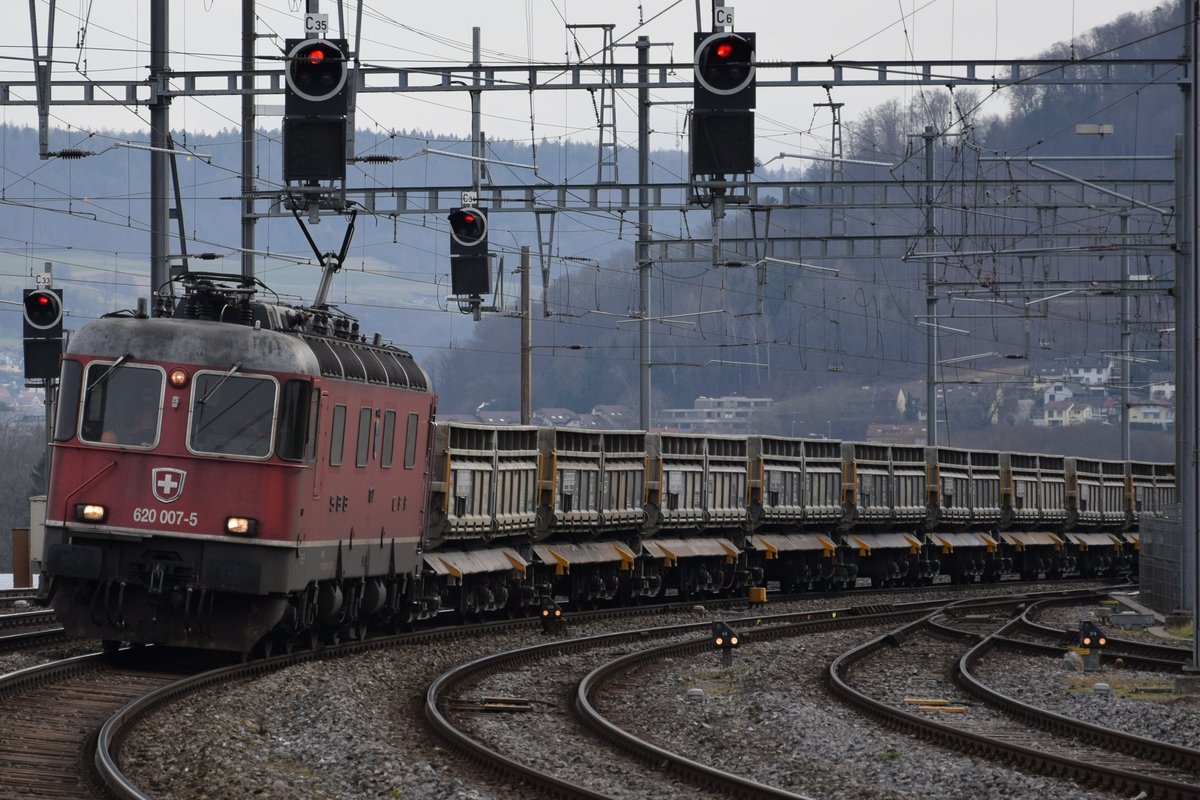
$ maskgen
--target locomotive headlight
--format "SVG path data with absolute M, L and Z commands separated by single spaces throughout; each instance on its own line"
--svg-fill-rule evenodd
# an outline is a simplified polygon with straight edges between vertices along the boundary
M 252 518 L 236 517 L 227 517 L 225 525 L 227 533 L 242 535 L 256 535 L 258 531 L 258 521 Z
M 186 386 L 188 381 L 188 373 L 184 370 L 180 368 L 172 369 L 168 376 L 171 386 L 177 389 L 180 389 Z
M 107 518 L 107 507 L 99 504 L 81 503 L 74 506 L 74 516 L 77 521 L 99 523 L 104 522 Z

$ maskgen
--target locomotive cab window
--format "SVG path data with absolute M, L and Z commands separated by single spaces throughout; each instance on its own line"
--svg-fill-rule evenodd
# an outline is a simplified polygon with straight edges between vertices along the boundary
M 193 452 L 211 454 L 264 458 L 271 455 L 277 390 L 277 382 L 270 377 L 237 375 L 227 372 L 198 372 L 194 378 L 188 445 Z
M 73 359 L 64 359 L 62 363 L 54 437 L 55 441 L 69 441 L 75 434 L 75 429 L 78 418 L 82 380 L 82 363 Z
M 158 442 L 165 377 L 162 368 L 130 365 L 119 361 L 106 363 L 94 362 L 88 365 L 84 379 L 84 405 L 80 427 L 80 439 L 85 442 L 119 446 L 153 448 Z

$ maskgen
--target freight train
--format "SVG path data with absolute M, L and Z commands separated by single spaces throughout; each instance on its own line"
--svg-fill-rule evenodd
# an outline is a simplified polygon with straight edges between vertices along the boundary
M 941 574 L 957 582 L 1124 573 L 1135 567 L 1138 519 L 1162 513 L 1175 499 L 1174 465 L 1031 454 L 767 436 L 730 436 L 439 423 L 428 376 L 408 352 L 359 334 L 356 320 L 324 305 L 306 308 L 265 301 L 256 281 L 213 273 L 187 273 L 156 315 L 125 311 L 89 323 L 71 337 L 61 365 L 47 503 L 43 585 L 62 624 L 73 634 L 116 643 L 157 643 L 248 653 L 364 636 L 368 629 L 396 629 L 448 613 L 466 620 L 496 614 L 532 614 L 557 601 L 575 608 L 675 597 L 764 596 L 766 589 L 846 588 L 866 578 L 875 586 L 928 584 Z

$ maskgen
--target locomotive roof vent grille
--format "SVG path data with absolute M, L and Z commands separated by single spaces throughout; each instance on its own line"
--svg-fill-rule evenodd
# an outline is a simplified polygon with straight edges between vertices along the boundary
M 316 357 L 323 376 L 340 378 L 351 381 L 387 385 L 392 387 L 425 392 L 428 388 L 423 372 L 417 366 L 411 355 L 405 351 L 301 333 L 300 338 L 308 345 Z

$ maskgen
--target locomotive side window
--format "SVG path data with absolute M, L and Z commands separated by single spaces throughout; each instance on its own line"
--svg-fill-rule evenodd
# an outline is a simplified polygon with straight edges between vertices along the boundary
M 310 385 L 307 381 L 297 380 L 289 380 L 282 386 L 278 430 L 276 438 L 276 451 L 279 458 L 295 461 L 302 461 L 305 456 L 310 421 L 309 417 Z
M 356 456 L 356 466 L 364 468 L 367 464 L 370 456 L 372 433 L 372 408 L 364 407 L 360 409 Z
M 126 365 L 119 362 L 107 363 L 94 362 L 88 366 L 84 382 L 85 388 L 84 406 L 80 429 L 80 437 L 82 441 L 102 444 L 152 448 L 157 444 L 164 385 L 164 373 L 161 368 Z
M 62 363 L 54 437 L 55 441 L 67 441 L 74 436 L 78 415 L 82 382 L 82 366 L 80 362 L 72 359 L 64 359 Z
M 419 415 L 414 412 L 408 414 L 405 447 L 405 458 L 404 467 L 407 469 L 413 469 L 416 461 Z
M 392 410 L 387 410 L 384 415 L 383 436 L 380 462 L 381 468 L 388 468 L 392 467 L 396 418 L 396 412 Z
M 330 466 L 339 466 L 343 461 L 346 406 L 341 404 L 336 404 L 333 409 L 331 427 L 331 434 L 329 460 Z
M 231 372 L 198 372 L 195 377 L 187 446 L 194 452 L 264 458 L 271 455 L 276 401 L 278 386 L 273 378 L 258 376 L 236 375 Z

